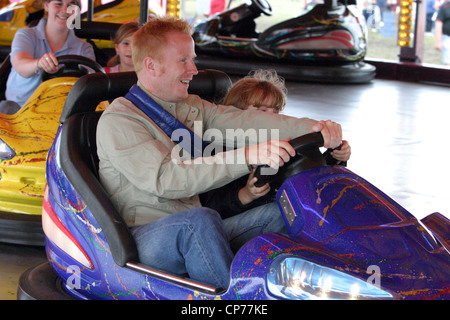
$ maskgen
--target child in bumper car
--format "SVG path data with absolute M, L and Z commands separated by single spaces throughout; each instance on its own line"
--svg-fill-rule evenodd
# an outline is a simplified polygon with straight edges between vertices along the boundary
M 248 109 L 271 113 L 275 116 L 283 110 L 286 104 L 287 89 L 285 85 L 284 79 L 279 76 L 275 70 L 261 70 L 250 71 L 249 75 L 237 81 L 229 90 L 222 103 L 224 105 L 230 105 L 244 110 Z M 223 219 L 233 216 L 252 208 L 274 201 L 275 191 L 270 189 L 269 182 L 259 187 L 256 186 L 257 178 L 254 176 L 256 168 L 253 168 L 250 174 L 234 181 L 220 188 L 209 191 L 200 195 L 200 199 L 203 206 L 213 209 L 219 212 Z M 342 145 L 339 150 L 337 149 L 330 152 L 331 159 L 334 163 L 339 164 L 346 162 L 350 157 L 351 153 L 351 148 L 347 141 L 343 140 Z

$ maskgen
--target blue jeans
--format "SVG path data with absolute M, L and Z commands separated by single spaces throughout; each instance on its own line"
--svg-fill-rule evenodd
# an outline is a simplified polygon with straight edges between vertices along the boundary
M 223 288 L 228 288 L 230 278 L 229 273 L 231 263 L 235 252 L 250 239 L 265 232 L 284 232 L 284 223 L 276 203 L 272 203 L 251 209 L 236 216 L 223 220 L 217 212 L 211 209 L 203 207 L 173 214 L 148 224 L 130 229 L 136 241 L 140 261 L 144 264 L 177 274 L 188 274 L 190 278 Z
M 264 233 L 274 232 L 287 233 L 286 227 L 278 206 L 277 202 L 272 202 L 246 211 L 242 213 L 226 219 L 223 222 L 228 238 L 231 249 L 235 253 L 247 242 L 253 238 Z

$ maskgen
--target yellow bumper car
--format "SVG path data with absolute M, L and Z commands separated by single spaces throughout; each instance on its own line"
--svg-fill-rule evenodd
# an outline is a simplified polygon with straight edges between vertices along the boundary
M 84 57 L 70 55 L 58 57 L 60 64 L 65 66 L 55 77 L 43 82 L 18 112 L 11 115 L 0 113 L 0 241 L 3 242 L 32 245 L 44 245 L 44 238 L 41 225 L 42 203 L 46 181 L 45 174 L 45 165 L 47 153 L 52 144 L 56 134 L 63 105 L 70 90 L 80 76 L 87 73 L 87 69 L 78 67 L 84 65 L 97 72 L 102 72 L 103 68 L 96 62 Z M 4 99 L 5 84 L 10 68 L 9 57 L 2 65 L 0 69 L 0 100 Z

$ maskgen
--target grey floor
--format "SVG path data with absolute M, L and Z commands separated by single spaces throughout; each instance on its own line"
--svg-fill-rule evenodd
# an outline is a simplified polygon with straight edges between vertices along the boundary
M 392 81 L 377 79 L 368 84 L 358 85 L 337 85 L 294 83 L 288 83 L 288 105 L 284 112 L 289 115 L 319 119 L 331 119 L 342 124 L 345 139 L 349 141 L 352 148 L 352 157 L 348 164 L 348 168 L 371 182 L 390 196 L 419 219 L 433 212 L 438 211 L 450 218 L 450 189 L 449 185 L 450 173 L 448 162 L 450 158 L 450 87 Z M 0 244 L 0 300 L 16 300 L 16 291 L 19 277 L 28 268 L 45 261 L 45 248 L 5 244 Z
M 372 183 L 390 196 L 419 219 L 435 211 L 450 217 L 450 172 L 447 164 L 450 159 L 450 87 L 383 80 L 375 80 L 368 84 L 350 86 L 288 83 L 289 101 L 284 113 L 295 116 L 304 116 L 316 119 L 331 119 L 342 124 L 344 139 L 348 140 L 352 148 L 352 156 L 348 164 L 348 168 Z

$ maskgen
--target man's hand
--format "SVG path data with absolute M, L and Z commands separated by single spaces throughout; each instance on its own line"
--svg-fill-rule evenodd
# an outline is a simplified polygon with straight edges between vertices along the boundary
M 287 140 L 270 140 L 265 142 L 247 147 L 245 149 L 245 157 L 247 164 L 252 165 L 267 165 L 276 170 L 280 167 L 284 165 L 285 162 L 288 162 L 291 156 L 295 156 L 295 151 L 294 149 Z
M 342 142 L 342 130 L 341 125 L 337 123 L 330 120 L 325 121 L 320 121 L 311 128 L 312 132 L 321 132 L 324 140 L 324 147 L 334 149 L 340 146 Z

